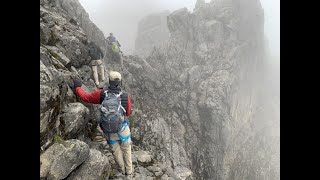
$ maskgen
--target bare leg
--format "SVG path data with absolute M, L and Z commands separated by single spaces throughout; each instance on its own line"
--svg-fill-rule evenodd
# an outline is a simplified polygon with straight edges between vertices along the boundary
M 102 78 L 101 76 L 101 78 L 104 83 L 106 79 L 105 74 L 105 68 L 103 64 L 102 64 L 100 65 L 99 65 Z
M 97 70 L 97 66 L 92 66 L 92 68 L 94 80 L 97 86 L 99 85 L 98 74 Z

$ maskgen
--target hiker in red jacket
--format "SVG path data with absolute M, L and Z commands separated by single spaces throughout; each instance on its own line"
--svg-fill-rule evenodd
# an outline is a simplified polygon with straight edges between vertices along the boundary
M 131 113 L 131 101 L 130 96 L 126 93 L 121 91 L 121 74 L 115 71 L 111 71 L 109 77 L 109 86 L 102 89 L 99 89 L 88 94 L 83 91 L 81 87 L 82 83 L 78 80 L 74 80 L 74 88 L 76 95 L 78 95 L 82 101 L 89 103 L 97 104 L 101 104 L 108 108 L 100 109 L 102 113 L 104 113 L 113 107 L 115 107 L 115 103 L 118 103 L 116 107 L 113 111 L 108 112 L 106 116 L 102 115 L 101 118 L 98 122 L 106 137 L 107 141 L 110 146 L 114 158 L 116 162 L 119 166 L 119 171 L 123 174 L 130 175 L 133 171 L 131 153 L 131 142 L 130 131 L 128 123 L 128 117 Z M 115 117 L 114 111 L 119 111 L 123 116 L 118 115 L 116 119 Z M 121 98 L 117 102 L 116 98 Z

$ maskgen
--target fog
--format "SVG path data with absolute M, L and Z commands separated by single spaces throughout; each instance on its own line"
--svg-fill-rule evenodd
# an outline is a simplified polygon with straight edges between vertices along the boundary
M 137 24 L 142 18 L 152 13 L 156 13 L 165 10 L 173 11 L 185 7 L 192 12 L 196 2 L 196 0 L 79 0 L 79 1 L 88 13 L 90 18 L 104 33 L 106 38 L 111 31 L 116 36 L 120 43 L 122 51 L 127 54 L 132 54 L 134 50 L 134 46 L 137 32 Z M 268 62 L 271 67 L 268 73 L 273 75 L 270 80 L 274 86 L 274 91 L 280 93 L 280 18 L 280 0 L 260 0 L 262 6 L 264 10 L 265 20 L 264 29 L 268 55 Z M 210 0 L 206 0 L 208 3 Z
M 173 11 L 185 7 L 192 11 L 197 0 L 121 0 L 79 0 L 79 1 L 89 14 L 91 20 L 104 32 L 106 37 L 111 32 L 113 32 L 120 42 L 122 46 L 123 51 L 128 54 L 132 53 L 134 48 L 134 44 L 138 22 L 144 17 L 149 14 L 159 12 L 165 10 Z M 269 45 L 271 56 L 280 57 L 280 0 L 260 0 L 265 12 L 265 34 Z M 279 57 L 274 59 L 280 59 Z M 206 0 L 207 2 L 211 0 Z
M 196 0 L 134 0 L 135 1 L 129 0 L 78 0 L 89 14 L 90 19 L 103 31 L 106 37 L 111 31 L 116 36 L 122 46 L 122 50 L 127 54 L 132 54 L 134 47 L 134 43 L 136 36 L 137 25 L 140 20 L 147 15 L 152 13 L 156 13 L 164 10 L 168 10 L 172 11 L 178 9 L 182 7 L 186 7 L 192 10 Z

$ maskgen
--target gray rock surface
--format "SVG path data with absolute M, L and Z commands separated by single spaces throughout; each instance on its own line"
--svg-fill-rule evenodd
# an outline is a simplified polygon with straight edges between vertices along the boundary
M 135 153 L 136 157 L 139 162 L 146 163 L 150 163 L 152 158 L 152 156 L 146 151 L 139 151 Z
M 56 143 L 49 147 L 40 157 L 40 177 L 47 177 L 47 179 L 63 179 L 67 177 L 71 171 L 72 171 L 76 168 L 88 158 L 89 154 L 89 146 L 82 141 L 71 139 L 73 140 L 68 140 L 61 143 Z
M 69 135 L 67 136 L 70 138 L 75 138 L 80 131 L 84 129 L 89 120 L 89 109 L 84 106 L 83 104 L 79 103 L 70 103 L 66 105 L 66 107 L 62 110 L 61 119 L 61 120 L 64 124 L 64 132 Z
M 95 180 L 108 179 L 110 172 L 110 168 L 111 168 L 109 163 L 108 158 L 99 151 L 98 150 L 90 149 L 90 151 L 88 159 L 81 164 L 78 169 L 73 172 L 72 173 L 67 179 L 70 180 Z
M 79 1 L 77 0 L 58 0 L 59 4 L 66 14 L 68 14 L 70 19 L 68 20 L 72 23 L 77 25 L 82 28 L 84 32 L 87 36 L 89 40 L 95 42 L 104 52 L 106 49 L 105 38 L 104 34 L 90 19 L 89 15 L 81 5 Z M 80 49 L 77 49 L 75 53 L 80 52 Z

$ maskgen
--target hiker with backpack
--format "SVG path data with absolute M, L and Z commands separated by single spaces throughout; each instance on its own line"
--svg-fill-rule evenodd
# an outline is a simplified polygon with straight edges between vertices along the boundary
M 89 103 L 97 104 L 101 104 L 100 109 L 101 115 L 98 123 L 104 134 L 106 138 L 112 152 L 114 158 L 119 167 L 119 171 L 123 174 L 128 175 L 132 174 L 133 171 L 131 153 L 131 141 L 129 125 L 128 117 L 131 113 L 131 99 L 129 95 L 121 90 L 121 73 L 112 70 L 109 74 L 109 86 L 105 86 L 104 88 L 96 90 L 88 94 L 83 91 L 81 81 L 74 79 L 74 90 L 77 96 L 79 96 L 82 101 Z
M 123 67 L 123 61 L 121 57 L 122 51 L 120 49 L 121 46 L 119 42 L 115 37 L 114 35 L 113 37 L 113 33 L 110 33 L 108 37 L 106 39 L 106 43 L 107 41 L 108 48 L 111 53 L 111 59 L 115 62 L 120 62 L 121 70 Z
M 121 46 L 119 42 L 115 37 L 114 35 L 113 37 L 113 33 L 110 33 L 108 37 L 106 39 L 107 43 L 111 49 L 113 53 L 118 54 L 120 52 L 120 48 Z
M 114 37 L 112 31 L 106 39 L 106 40 L 109 45 L 113 45 L 111 44 L 116 43 L 117 46 L 120 47 L 121 47 L 120 43 L 119 42 L 115 37 L 115 35 Z
M 104 55 L 103 55 L 102 51 L 99 46 L 97 46 L 94 42 L 90 42 L 88 46 L 89 48 L 89 55 L 91 59 L 91 64 L 93 75 L 94 81 L 97 87 L 98 85 L 99 87 L 100 81 L 98 75 L 98 67 L 99 67 L 101 75 L 101 81 L 104 82 L 105 82 L 105 69 L 104 65 L 103 60 Z

